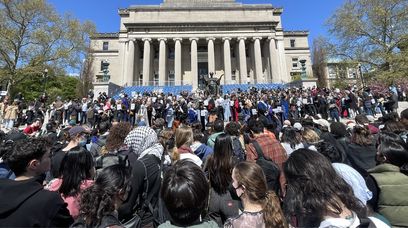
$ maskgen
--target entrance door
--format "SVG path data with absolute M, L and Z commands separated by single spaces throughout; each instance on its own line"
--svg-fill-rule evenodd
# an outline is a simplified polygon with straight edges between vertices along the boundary
M 198 62 L 198 88 L 202 90 L 205 89 L 205 82 L 204 77 L 208 76 L 208 62 Z

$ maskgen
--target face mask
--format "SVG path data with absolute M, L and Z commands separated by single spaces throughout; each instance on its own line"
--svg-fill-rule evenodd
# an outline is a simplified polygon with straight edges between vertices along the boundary
M 87 141 L 86 139 L 82 139 L 79 143 L 79 146 L 82 147 L 86 145 Z
M 233 182 L 231 182 L 228 187 L 228 189 L 230 193 L 232 199 L 235 200 L 241 200 L 239 196 L 237 195 L 236 190 L 233 186 L 232 183 Z

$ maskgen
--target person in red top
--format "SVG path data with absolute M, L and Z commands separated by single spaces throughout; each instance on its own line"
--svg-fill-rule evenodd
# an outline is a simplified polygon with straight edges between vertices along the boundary
M 32 124 L 27 126 L 23 131 L 26 135 L 31 136 L 35 136 L 35 135 L 41 128 L 41 120 L 39 119 L 35 119 L 33 123 Z
M 287 156 L 285 150 L 277 139 L 272 137 L 268 134 L 264 133 L 264 126 L 262 122 L 259 118 L 255 119 L 249 119 L 248 126 L 253 136 L 253 140 L 257 141 L 261 148 L 265 158 L 271 160 L 276 163 L 279 167 L 281 172 L 280 175 L 280 183 L 283 194 L 285 191 L 286 180 L 283 174 L 283 163 L 287 160 Z M 246 145 L 247 157 L 247 161 L 257 161 L 258 157 L 256 150 L 252 143 Z

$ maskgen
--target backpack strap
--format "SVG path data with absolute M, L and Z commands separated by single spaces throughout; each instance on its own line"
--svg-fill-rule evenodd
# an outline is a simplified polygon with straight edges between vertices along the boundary
M 262 150 L 259 144 L 256 140 L 253 140 L 252 143 L 257 153 L 258 157 L 259 160 L 259 158 L 264 159 L 266 160 Z
M 143 216 L 146 211 L 145 209 L 148 209 L 152 214 L 154 218 L 155 221 L 157 219 L 154 217 L 154 213 L 155 211 L 152 204 L 153 194 L 148 195 L 149 191 L 149 182 L 147 174 L 147 169 L 145 163 L 141 160 L 137 160 L 141 162 L 144 168 L 145 172 L 144 182 L 146 183 L 146 187 L 142 194 L 142 201 L 143 199 L 142 205 L 142 209 L 144 209 L 140 211 L 143 213 L 139 213 L 140 218 L 143 218 Z M 165 156 L 164 151 L 163 153 L 160 160 L 159 168 L 160 182 L 161 185 L 162 174 L 162 170 L 165 158 Z M 136 209 L 137 205 L 135 205 L 134 211 L 136 211 Z M 160 221 L 156 221 L 156 223 L 158 222 Z

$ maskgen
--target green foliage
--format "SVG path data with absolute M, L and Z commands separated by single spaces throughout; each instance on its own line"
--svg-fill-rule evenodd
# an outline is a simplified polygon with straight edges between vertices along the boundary
M 333 83 L 332 87 L 342 89 L 346 89 L 348 86 L 348 84 L 346 80 L 339 80 L 341 79 L 337 80 Z
M 77 97 L 76 89 L 79 82 L 79 79 L 75 77 L 65 76 L 49 76 L 45 82 L 43 75 L 36 75 L 32 75 L 13 87 L 11 91 L 12 98 L 19 92 L 21 92 L 27 101 L 32 101 L 40 97 L 44 93 L 44 88 L 51 102 L 59 95 L 62 99 L 72 99 Z
M 51 65 L 54 71 L 62 71 L 68 67 L 75 69 L 79 69 L 83 58 L 89 46 L 89 37 L 95 30 L 95 26 L 90 22 L 81 23 L 78 19 L 74 18 L 70 15 L 59 15 L 53 7 L 44 0 L 0 0 L 0 67 L 5 71 L 0 76 L 4 79 L 10 80 L 13 86 L 17 86 L 29 77 L 41 74 L 45 68 L 51 69 Z
M 332 57 L 341 58 L 344 60 L 352 60 L 363 64 L 363 67 L 366 71 L 375 72 L 375 76 L 380 80 L 394 78 L 406 77 L 408 61 L 407 53 L 404 49 L 408 43 L 408 31 L 407 27 L 408 21 L 408 0 L 347 0 L 345 4 L 336 11 L 328 21 L 329 29 L 330 33 L 335 36 L 336 42 L 332 42 L 330 49 Z

